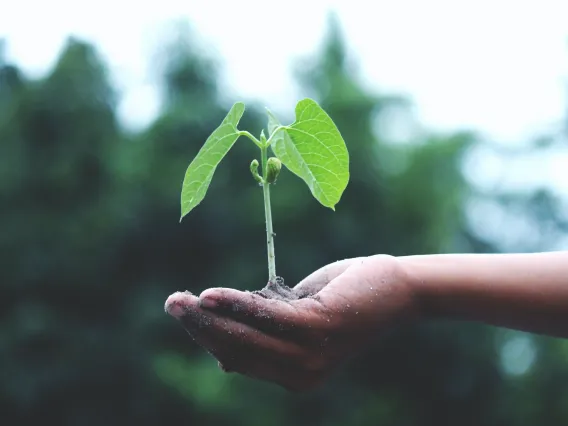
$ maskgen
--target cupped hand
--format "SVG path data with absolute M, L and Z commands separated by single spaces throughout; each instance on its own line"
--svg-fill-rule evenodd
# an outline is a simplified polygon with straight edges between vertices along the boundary
M 292 300 L 269 299 L 257 294 L 226 288 L 214 288 L 203 291 L 198 298 L 188 292 L 172 294 L 166 302 L 165 311 L 179 320 L 190 335 L 219 361 L 219 365 L 224 371 L 240 373 L 253 378 L 272 382 L 292 391 L 308 390 L 322 383 L 339 363 L 363 347 L 388 325 L 412 318 L 417 310 L 414 296 L 405 273 L 395 257 L 384 255 L 349 259 L 330 264 L 316 271 L 294 287 Z

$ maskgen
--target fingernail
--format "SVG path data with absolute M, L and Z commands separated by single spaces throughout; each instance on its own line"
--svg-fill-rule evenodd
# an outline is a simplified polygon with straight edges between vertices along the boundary
M 176 292 L 168 297 L 165 303 L 164 309 L 168 314 L 177 319 L 180 319 L 185 313 L 185 301 L 184 299 L 189 292 Z
M 206 297 L 202 299 L 200 299 L 200 307 L 207 309 L 213 309 L 217 308 L 218 304 L 217 303 L 214 299 Z
M 166 303 L 165 310 L 168 314 L 177 319 L 180 319 L 184 314 L 184 310 L 183 305 L 175 301 L 173 302 Z

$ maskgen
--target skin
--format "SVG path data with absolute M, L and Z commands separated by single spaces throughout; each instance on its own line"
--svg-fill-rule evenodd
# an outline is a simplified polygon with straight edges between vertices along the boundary
M 381 255 L 343 260 L 320 268 L 292 289 L 302 299 L 290 301 L 267 299 L 257 295 L 228 288 L 214 288 L 206 290 L 198 297 L 188 292 L 172 294 L 166 302 L 166 311 L 179 320 L 190 335 L 216 358 L 224 371 L 235 372 L 257 379 L 275 383 L 291 391 L 309 390 L 321 384 L 337 366 L 355 351 L 361 350 L 383 330 L 394 324 L 435 319 L 472 321 L 568 339 L 568 252 L 479 255 L 455 254 L 396 257 Z

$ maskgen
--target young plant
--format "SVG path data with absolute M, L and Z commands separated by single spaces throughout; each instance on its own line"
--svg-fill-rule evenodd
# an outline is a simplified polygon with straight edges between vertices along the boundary
M 247 131 L 239 130 L 237 126 L 246 109 L 242 102 L 235 103 L 219 127 L 213 131 L 186 171 L 181 193 L 181 220 L 203 200 L 217 166 L 240 136 L 244 136 L 251 140 L 260 150 L 260 164 L 256 158 L 249 164 L 253 177 L 263 189 L 266 225 L 269 280 L 268 285 L 277 285 L 274 239 L 270 198 L 270 185 L 276 181 L 283 165 L 299 177 L 306 183 L 314 197 L 324 206 L 334 210 L 348 184 L 349 176 L 349 155 L 344 141 L 336 125 L 324 110 L 313 99 L 304 99 L 297 103 L 295 110 L 296 121 L 289 125 L 282 125 L 268 109 L 268 140 L 262 130 L 259 140 Z M 269 157 L 269 148 L 276 157 Z M 262 175 L 257 172 L 260 165 Z

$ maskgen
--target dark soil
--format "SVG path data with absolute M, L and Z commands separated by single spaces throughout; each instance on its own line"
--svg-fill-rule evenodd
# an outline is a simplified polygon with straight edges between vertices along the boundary
M 291 301 L 303 298 L 297 294 L 289 287 L 284 283 L 284 279 L 281 277 L 277 277 L 275 282 L 269 281 L 267 285 L 261 290 L 254 291 L 253 294 L 259 295 L 267 299 L 273 299 L 285 301 Z

